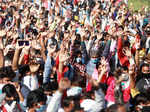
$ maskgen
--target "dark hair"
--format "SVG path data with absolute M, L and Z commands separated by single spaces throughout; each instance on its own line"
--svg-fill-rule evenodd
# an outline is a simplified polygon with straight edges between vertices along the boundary
M 149 67 L 149 64 L 145 63 L 143 63 L 140 68 L 140 71 L 142 71 L 142 68 L 145 67 Z
M 30 107 L 34 107 L 32 106 L 37 103 L 42 102 L 46 103 L 47 98 L 43 91 L 39 89 L 32 91 L 28 94 L 27 99 L 27 107 L 32 108 Z
M 117 29 L 122 28 L 120 29 L 124 30 L 124 27 L 121 25 L 117 27 L 119 28 Z
M 128 40 L 124 40 L 126 41 L 123 41 L 123 47 L 130 47 L 130 42 Z
M 92 99 L 92 96 L 94 93 L 93 89 L 92 91 L 90 91 L 83 93 L 82 98 L 85 99 Z
M 7 97 L 14 97 L 16 102 L 17 100 L 19 103 L 19 97 L 17 92 L 15 86 L 11 84 L 9 84 L 5 85 L 2 89 L 2 93 L 5 93 Z
M 39 95 L 38 94 L 35 90 L 30 92 L 29 93 L 27 97 L 27 101 L 26 104 L 27 102 L 27 107 L 31 108 L 31 106 L 32 108 L 34 104 L 37 103 L 38 103 L 38 99 Z
M 8 77 L 9 79 L 9 74 L 8 76 L 5 72 L 1 71 L 0 72 L 0 77 L 1 79 L 4 78 Z
M 58 89 L 58 83 L 56 82 L 48 82 L 50 83 L 46 83 L 42 85 L 43 90 L 46 91 L 53 91 Z
M 120 67 L 116 69 L 113 74 L 114 74 L 114 75 L 118 80 L 119 77 L 119 75 L 120 77 L 122 73 L 122 69 Z
M 81 108 L 79 104 L 77 105 L 75 105 L 75 106 L 71 112 L 75 112 L 78 111 L 83 110 L 85 109 Z
M 42 102 L 46 103 L 47 97 L 44 93 L 44 91 L 40 89 L 38 89 L 34 91 L 38 94 L 38 99 L 37 97 L 38 101 L 38 102 Z
M 64 99 L 62 102 L 62 108 L 67 107 L 69 107 L 71 101 L 73 101 L 73 98 L 74 97 L 70 96 L 65 98 Z
M 114 104 L 110 106 L 110 107 L 106 109 L 106 112 L 119 112 L 117 110 L 119 109 L 117 108 L 124 106 L 124 104 L 116 103 L 118 104 Z
M 145 103 L 149 100 L 148 99 L 144 94 L 139 94 L 135 96 L 134 100 L 134 104 L 135 106 L 140 104 L 141 103 Z
M 0 68 L 0 75 L 4 74 L 3 75 L 2 78 L 8 78 L 13 79 L 16 75 L 14 71 L 12 70 L 11 66 L 7 66 L 7 67 Z
M 74 75 L 72 82 L 71 80 L 72 85 L 79 86 L 83 88 L 86 87 L 86 77 L 80 76 L 82 75 L 75 74 L 75 77 Z

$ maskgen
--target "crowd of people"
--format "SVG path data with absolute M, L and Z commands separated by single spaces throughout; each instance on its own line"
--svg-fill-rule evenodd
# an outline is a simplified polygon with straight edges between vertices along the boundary
M 150 112 L 150 28 L 150 17 L 149 7 L 144 7 L 139 11 L 134 11 L 128 7 L 128 0 L 33 0 L 0 0 L 0 112 Z

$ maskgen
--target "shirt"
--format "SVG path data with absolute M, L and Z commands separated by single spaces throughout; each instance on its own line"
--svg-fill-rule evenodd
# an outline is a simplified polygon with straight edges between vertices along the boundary
M 31 91 L 37 89 L 38 89 L 39 85 L 38 84 L 38 80 L 36 75 L 32 76 L 34 75 L 30 76 L 29 74 L 29 76 L 25 76 L 23 79 L 23 84 L 27 86 Z
M 146 46 L 144 47 L 149 48 L 150 48 L 150 37 L 148 37 L 146 41 Z

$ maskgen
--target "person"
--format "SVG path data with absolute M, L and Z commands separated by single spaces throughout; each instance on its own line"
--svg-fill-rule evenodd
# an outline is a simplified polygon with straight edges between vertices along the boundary
M 28 94 L 27 99 L 27 108 L 28 106 L 27 112 L 44 112 L 46 109 L 46 102 L 47 98 L 45 94 L 41 91 L 37 89 L 37 90 L 32 91 Z
M 145 7 L 138 11 L 133 11 L 131 7 L 129 9 L 127 0 L 47 0 L 1 0 L 0 5 L 0 97 L 0 111 L 9 112 L 15 111 L 28 112 L 80 112 L 119 111 L 123 112 L 130 111 L 149 111 L 149 77 L 150 73 L 149 38 L 149 28 L 150 24 L 147 18 L 149 14 L 149 9 Z
M 20 91 L 20 89 L 19 85 L 16 84 L 17 87 L 18 85 L 17 90 L 14 85 L 10 84 L 6 84 L 2 89 L 2 93 L 5 93 L 6 94 L 5 99 L 4 99 L 6 103 L 5 104 L 1 106 L 3 112 L 4 111 L 8 111 L 17 112 L 21 112 L 22 111 L 21 104 L 22 103 L 24 102 L 24 99 Z
M 147 93 L 149 89 L 149 74 L 150 76 L 149 68 L 149 64 L 144 63 L 141 67 L 141 72 L 137 77 L 137 78 L 136 82 L 137 80 L 136 84 L 136 88 L 142 93 Z
M 122 104 L 114 104 L 110 106 L 106 111 L 107 112 L 127 112 L 127 111 L 124 105 Z

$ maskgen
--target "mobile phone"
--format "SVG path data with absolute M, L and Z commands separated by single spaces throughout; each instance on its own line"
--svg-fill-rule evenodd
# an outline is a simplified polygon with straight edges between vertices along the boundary
M 18 41 L 19 46 L 23 46 L 24 45 L 24 41 Z
M 25 45 L 25 46 L 29 46 L 29 41 L 24 41 Z

